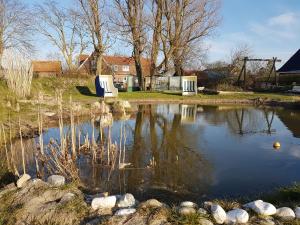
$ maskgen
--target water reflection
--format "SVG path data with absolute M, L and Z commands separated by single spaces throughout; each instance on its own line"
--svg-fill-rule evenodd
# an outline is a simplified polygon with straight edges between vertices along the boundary
M 123 170 L 110 170 L 92 162 L 91 158 L 85 155 L 80 155 L 78 161 L 81 179 L 86 186 L 93 190 L 115 193 L 131 192 L 141 199 L 153 197 L 169 201 L 175 201 L 185 199 L 192 199 L 199 200 L 208 197 L 232 196 L 267 191 L 281 185 L 287 185 L 300 180 L 300 174 L 296 172 L 300 170 L 300 139 L 298 139 L 300 132 L 300 114 L 296 111 L 289 111 L 276 108 L 262 108 L 227 106 L 216 106 L 182 105 L 176 104 L 172 105 L 139 105 L 136 113 L 126 118 L 115 118 L 112 130 L 113 141 L 119 141 L 121 124 L 125 124 L 127 133 L 126 156 L 126 161 L 131 163 L 133 167 Z M 27 148 L 27 166 L 31 168 L 30 172 L 34 173 L 34 160 L 35 144 L 34 140 L 27 140 L 32 146 Z M 77 125 L 83 131 L 82 139 L 86 133 L 92 137 L 91 122 L 83 122 Z M 58 138 L 59 133 L 57 128 L 52 128 L 44 135 L 45 143 L 49 142 L 50 137 Z M 272 147 L 274 140 L 280 141 L 283 147 L 279 152 L 275 152 Z M 98 129 L 94 134 L 100 141 L 100 133 Z M 14 151 L 18 151 L 17 144 Z M 107 135 L 104 130 L 103 136 Z

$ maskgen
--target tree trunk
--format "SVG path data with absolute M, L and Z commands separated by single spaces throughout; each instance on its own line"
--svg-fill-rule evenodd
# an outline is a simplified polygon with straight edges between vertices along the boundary
M 2 61 L 4 50 L 3 37 L 3 33 L 1 33 L 0 36 L 0 66 L 1 74 L 0 75 L 2 75 Z
M 141 58 L 139 53 L 135 53 L 134 55 L 135 61 L 136 74 L 137 74 L 140 91 L 141 89 L 143 92 L 144 88 L 143 72 L 142 69 Z
M 159 48 L 159 38 L 161 34 L 162 24 L 162 0 L 156 0 L 157 8 L 157 10 L 155 18 L 155 26 L 153 34 L 152 44 L 151 55 L 151 61 L 150 74 L 151 78 L 150 83 L 150 90 L 152 90 L 153 86 L 153 78 L 157 71 L 156 64 L 158 56 Z
M 102 73 L 102 54 L 98 54 L 96 60 L 96 75 L 101 75 Z
M 176 63 L 176 61 L 174 67 L 175 65 L 175 72 L 177 76 L 183 76 L 182 71 L 182 65 L 181 67 L 180 63 Z

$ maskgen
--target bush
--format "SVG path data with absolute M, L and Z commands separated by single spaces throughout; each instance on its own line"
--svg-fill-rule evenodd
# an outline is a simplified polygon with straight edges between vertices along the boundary
M 241 87 L 234 85 L 229 82 L 220 82 L 222 83 L 218 83 L 216 86 L 216 89 L 219 91 L 243 91 L 243 89 Z

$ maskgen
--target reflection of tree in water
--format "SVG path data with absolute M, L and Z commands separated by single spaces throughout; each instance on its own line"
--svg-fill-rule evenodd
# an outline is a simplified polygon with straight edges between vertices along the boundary
M 159 193 L 161 192 L 187 194 L 197 193 L 199 195 L 207 191 L 212 179 L 211 174 L 212 169 L 210 164 L 199 153 L 200 151 L 195 152 L 187 147 L 190 143 L 187 142 L 190 140 L 189 136 L 195 137 L 191 130 L 185 128 L 181 124 L 181 115 L 175 114 L 170 123 L 167 117 L 170 115 L 156 114 L 154 106 L 151 106 L 147 114 L 141 107 L 138 113 L 136 119 L 133 150 L 131 156 L 131 160 L 136 168 L 145 168 L 150 165 L 150 160 L 152 163 L 152 169 L 143 169 L 132 171 L 129 177 L 128 183 L 131 189 L 139 188 L 141 192 Z
M 35 158 L 37 150 L 35 139 L 23 139 L 23 143 L 25 151 L 25 163 L 26 171 L 27 173 L 36 175 Z M 22 161 L 21 146 L 20 141 L 21 140 L 18 139 L 14 140 L 11 147 L 11 151 L 9 151 L 9 157 L 11 161 L 15 164 L 19 173 L 22 174 L 23 172 Z
M 274 119 L 275 113 L 274 109 L 262 108 L 264 109 L 260 110 L 250 108 L 246 108 L 228 107 L 223 110 L 218 110 L 218 107 L 204 107 L 205 112 L 204 113 L 204 117 L 206 122 L 210 124 L 217 125 L 226 124 L 231 132 L 232 133 L 241 135 L 259 133 L 264 133 L 271 134 L 276 131 L 271 127 Z
M 295 110 L 283 109 L 278 109 L 277 111 L 276 109 L 276 114 L 279 118 L 292 133 L 294 137 L 299 138 L 300 138 L 300 125 L 299 127 L 300 121 L 300 111 Z
M 250 134 L 261 133 L 265 133 L 270 134 L 276 131 L 272 129 L 272 125 L 274 118 L 274 110 L 269 111 L 268 109 L 264 109 L 259 111 L 257 110 L 242 108 L 243 109 L 238 109 L 231 111 L 228 112 L 226 116 L 227 123 L 229 128 L 232 132 L 233 133 L 237 133 L 240 135 Z

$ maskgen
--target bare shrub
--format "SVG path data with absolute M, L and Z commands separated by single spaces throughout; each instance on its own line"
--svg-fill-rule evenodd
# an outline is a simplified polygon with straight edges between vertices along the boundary
M 244 90 L 240 87 L 233 85 L 233 83 L 232 82 L 225 81 L 217 83 L 215 88 L 219 91 L 233 91 L 237 92 L 235 91 L 240 92 Z
M 11 89 L 17 96 L 22 97 L 26 97 L 30 95 L 32 79 L 33 77 L 33 69 L 31 63 L 31 61 L 27 59 L 23 54 L 17 53 L 13 51 L 5 51 L 2 60 L 3 74 L 6 81 L 9 89 Z

